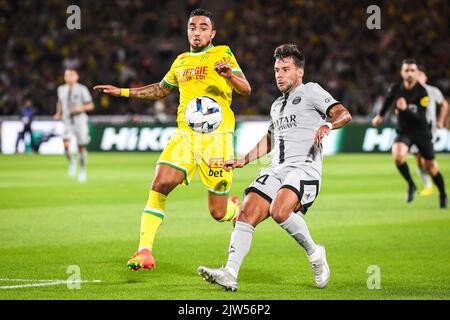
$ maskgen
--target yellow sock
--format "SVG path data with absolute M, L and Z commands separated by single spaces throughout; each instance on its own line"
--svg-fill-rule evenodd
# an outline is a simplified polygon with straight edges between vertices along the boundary
M 220 220 L 219 220 L 220 222 L 229 221 L 233 220 L 237 215 L 239 211 L 239 207 L 233 202 L 229 200 L 228 200 L 227 204 L 227 208 L 226 215 Z
M 141 222 L 139 250 L 146 248 L 152 251 L 155 237 L 156 233 L 164 218 L 165 204 L 167 196 L 160 193 L 154 191 L 150 191 L 149 196 L 146 207 L 142 215 Z

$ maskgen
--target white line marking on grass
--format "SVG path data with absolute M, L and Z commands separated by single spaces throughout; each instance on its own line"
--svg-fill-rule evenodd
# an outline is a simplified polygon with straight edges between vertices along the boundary
M 30 287 L 52 286 L 56 285 L 86 283 L 99 283 L 102 281 L 100 280 L 95 280 L 91 281 L 83 280 L 72 281 L 68 280 L 46 280 L 18 279 L 0 279 L 0 281 L 21 282 L 39 282 L 41 283 L 24 284 L 20 285 L 0 286 L 0 289 L 14 289 Z
M 16 279 L 4 278 L 0 278 L 0 281 L 17 282 L 52 282 L 59 281 L 63 281 L 65 280 L 51 279 L 44 279 L 46 280 L 40 279 Z

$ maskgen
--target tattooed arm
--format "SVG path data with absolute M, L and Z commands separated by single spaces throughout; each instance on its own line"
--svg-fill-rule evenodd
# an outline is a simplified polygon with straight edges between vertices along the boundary
M 129 97 L 132 98 L 143 99 L 156 100 L 164 98 L 170 95 L 173 91 L 173 90 L 164 85 L 163 82 L 160 82 L 141 87 L 128 89 L 123 89 L 110 85 L 96 85 L 93 89 L 101 92 L 115 96 Z
M 341 104 L 336 104 L 338 105 L 333 106 L 328 113 L 332 120 L 326 124 L 322 125 L 317 131 L 315 137 L 315 141 L 317 145 L 320 145 L 324 136 L 329 134 L 332 129 L 337 129 L 342 127 L 352 120 L 352 117 L 348 110 Z
M 254 161 L 264 156 L 270 152 L 273 147 L 273 133 L 270 130 L 265 136 L 264 135 L 255 147 L 242 158 L 238 159 L 230 160 L 226 161 L 223 167 L 226 171 L 237 168 L 241 168 Z
M 130 97 L 133 98 L 144 99 L 148 99 L 155 100 L 164 98 L 170 95 L 173 91 L 173 90 L 164 85 L 163 82 L 159 82 L 161 83 L 156 83 L 148 85 L 143 87 L 135 88 L 130 89 Z

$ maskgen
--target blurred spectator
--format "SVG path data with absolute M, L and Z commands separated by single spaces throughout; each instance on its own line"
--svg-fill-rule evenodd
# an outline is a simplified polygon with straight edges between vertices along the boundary
M 25 152 L 29 152 L 33 149 L 33 134 L 31 126 L 32 124 L 33 118 L 36 112 L 35 108 L 33 107 L 33 103 L 31 99 L 26 99 L 23 105 L 20 109 L 20 119 L 23 125 L 23 129 L 18 135 L 16 142 L 15 148 L 15 152 L 18 153 L 19 151 L 19 145 L 22 140 L 25 146 Z

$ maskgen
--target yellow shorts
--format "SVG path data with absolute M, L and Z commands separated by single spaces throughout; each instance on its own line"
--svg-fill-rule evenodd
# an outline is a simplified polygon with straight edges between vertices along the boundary
M 221 167 L 225 161 L 234 158 L 233 137 L 233 133 L 214 133 L 203 134 L 191 131 L 177 129 L 173 133 L 167 145 L 160 156 L 157 164 L 163 164 L 168 165 L 184 172 L 185 176 L 185 180 L 183 184 L 188 185 L 192 179 L 197 168 L 201 180 L 210 193 L 218 195 L 227 195 L 230 190 L 232 182 L 232 169 L 228 172 Z

